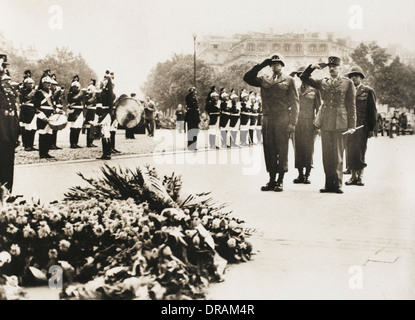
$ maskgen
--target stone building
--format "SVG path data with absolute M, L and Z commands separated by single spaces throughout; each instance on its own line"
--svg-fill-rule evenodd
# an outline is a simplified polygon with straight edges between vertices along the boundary
M 329 33 L 325 35 L 318 33 L 288 33 L 279 35 L 272 33 L 250 33 L 246 34 L 237 34 L 230 37 L 216 36 L 206 36 L 199 39 L 197 49 L 197 55 L 199 59 L 203 60 L 209 65 L 221 69 L 234 64 L 246 62 L 260 62 L 274 53 L 279 53 L 284 57 L 286 66 L 293 69 L 313 62 L 326 61 L 329 55 L 335 55 L 341 57 L 347 65 L 349 55 L 352 51 L 350 38 L 344 39 L 335 39 L 333 33 Z

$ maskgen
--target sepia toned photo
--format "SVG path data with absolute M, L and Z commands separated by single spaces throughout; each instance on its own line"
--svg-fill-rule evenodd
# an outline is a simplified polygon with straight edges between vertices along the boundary
M 259 315 L 261 307 L 254 302 L 281 300 L 414 300 L 415 294 L 415 204 L 412 185 L 415 178 L 415 42 L 415 4 L 412 0 L 383 1 L 357 0 L 352 1 L 208 0 L 1 0 L 0 29 L 0 300 L 147 300 L 169 301 L 149 311 L 160 316 L 197 317 L 227 315 Z M 178 308 L 174 302 L 185 300 L 190 303 Z M 203 308 L 191 302 L 204 301 Z

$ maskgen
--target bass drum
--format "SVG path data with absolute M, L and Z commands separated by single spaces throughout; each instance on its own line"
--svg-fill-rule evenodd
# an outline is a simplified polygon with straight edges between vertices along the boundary
M 116 102 L 115 108 L 116 106 L 116 118 L 119 124 L 120 125 L 126 128 L 133 128 L 137 126 L 141 121 L 144 110 L 143 106 L 138 100 L 128 97 L 120 99 Z
M 67 124 L 68 120 L 67 117 L 63 114 L 54 114 L 49 117 L 49 126 L 54 130 L 61 130 L 65 128 Z

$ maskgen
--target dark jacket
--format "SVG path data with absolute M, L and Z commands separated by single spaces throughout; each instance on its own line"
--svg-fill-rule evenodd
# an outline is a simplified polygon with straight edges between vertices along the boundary
M 18 139 L 19 131 L 19 123 L 16 106 L 17 94 L 11 85 L 7 83 L 0 83 L 0 143 L 4 143 L 8 144 L 15 145 Z

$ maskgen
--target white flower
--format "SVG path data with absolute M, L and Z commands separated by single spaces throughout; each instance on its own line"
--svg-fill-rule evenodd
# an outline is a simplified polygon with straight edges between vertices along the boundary
M 25 238 L 32 238 L 36 236 L 36 233 L 34 229 L 33 230 L 29 224 L 28 224 L 24 227 L 23 232 L 24 239 Z
M 234 238 L 230 238 L 227 242 L 227 244 L 229 248 L 233 248 L 236 247 L 236 239 Z
M 98 224 L 94 226 L 93 231 L 98 237 L 102 236 L 103 235 L 105 231 L 104 227 L 100 224 Z
M 68 250 L 71 245 L 71 243 L 69 241 L 65 240 L 61 240 L 59 243 L 59 249 L 63 252 L 69 251 Z
M 39 238 L 45 238 L 49 235 L 51 231 L 49 226 L 46 221 L 41 221 L 38 230 L 38 234 Z
M 27 222 L 27 217 L 23 214 L 19 214 L 16 219 L 16 223 L 22 225 L 26 224 Z
M 7 228 L 6 232 L 11 234 L 15 234 L 20 230 L 17 227 L 12 224 L 9 224 Z
M 55 257 L 55 260 L 58 256 L 58 251 L 55 249 L 50 249 L 48 253 L 49 260 L 50 259 L 54 259 Z
M 71 237 L 74 233 L 74 229 L 72 224 L 68 222 L 65 225 L 65 227 L 63 229 L 65 235 L 69 237 Z
M 21 250 L 18 244 L 12 244 L 10 250 L 10 254 L 14 256 L 19 256 L 21 252 Z
M 0 267 L 1 267 L 5 264 L 10 262 L 11 260 L 11 256 L 8 252 L 4 251 L 0 252 Z

